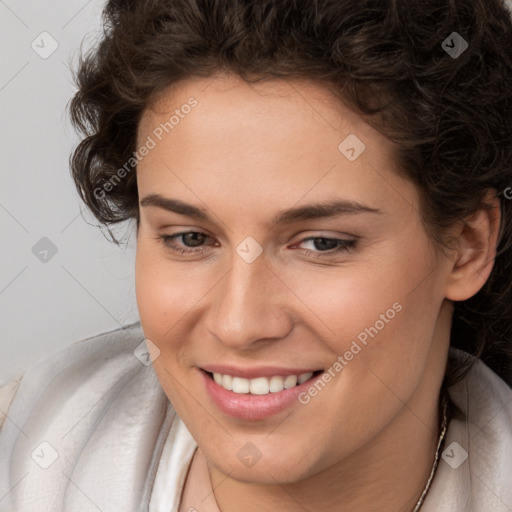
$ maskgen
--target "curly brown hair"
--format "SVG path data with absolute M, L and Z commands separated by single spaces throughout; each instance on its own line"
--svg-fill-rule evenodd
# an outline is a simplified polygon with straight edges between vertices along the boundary
M 103 35 L 98 44 L 80 57 L 74 79 L 79 89 L 69 104 L 73 126 L 85 136 L 70 158 L 71 171 L 80 196 L 102 225 L 106 226 L 115 243 L 119 243 L 108 226 L 131 218 L 140 223 L 134 156 L 138 124 L 142 114 L 158 94 L 179 81 L 193 77 L 209 77 L 219 72 L 234 73 L 251 83 L 267 79 L 307 79 L 326 86 L 371 125 L 396 144 L 396 170 L 416 184 L 420 193 L 420 211 L 425 228 L 436 244 L 448 244 L 442 237 L 445 229 L 481 208 L 488 208 L 483 196 L 489 188 L 499 197 L 502 218 L 497 253 L 491 275 L 480 291 L 470 299 L 455 303 L 450 345 L 481 359 L 512 386 L 512 62 L 512 20 L 505 3 L 496 0 L 110 0 L 103 11 Z M 449 359 L 445 382 L 449 385 L 461 379 L 469 370 L 475 359 L 469 357 L 462 366 Z M 455 36 L 469 45 L 458 56 L 448 53 Z

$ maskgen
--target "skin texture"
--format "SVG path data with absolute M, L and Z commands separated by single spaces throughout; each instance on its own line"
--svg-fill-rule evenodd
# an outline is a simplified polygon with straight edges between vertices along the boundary
M 141 206 L 137 238 L 136 281 L 137 298 L 143 332 L 161 351 L 153 365 L 164 390 L 196 441 L 207 463 L 218 506 L 222 511 L 321 510 L 409 511 L 413 509 L 431 471 L 438 434 L 438 397 L 449 345 L 452 300 L 463 300 L 478 292 L 492 269 L 499 218 L 498 211 L 480 212 L 450 232 L 458 244 L 444 253 L 434 248 L 420 220 L 417 188 L 393 171 L 393 145 L 319 85 L 301 81 L 273 81 L 250 85 L 235 76 L 218 74 L 215 78 L 186 80 L 163 92 L 144 114 L 139 125 L 138 146 L 142 145 L 156 128 L 193 96 L 199 103 L 166 134 L 137 166 L 139 199 L 156 193 L 195 205 L 212 216 L 212 222 L 200 221 L 153 206 Z M 263 365 L 329 369 L 359 335 L 397 302 L 403 307 L 308 405 L 298 404 L 265 420 L 245 421 L 226 416 L 206 395 L 198 367 L 215 362 L 247 367 Z M 359 213 L 273 226 L 269 222 L 280 210 L 333 199 L 353 200 L 377 209 L 382 213 Z M 355 134 L 367 148 L 352 162 L 337 149 L 349 134 Z M 190 255 L 175 254 L 157 237 L 187 231 L 203 232 L 205 238 L 174 237 L 176 247 L 197 251 Z M 307 237 L 357 240 L 351 250 L 335 253 Z M 264 251 L 249 264 L 235 250 L 250 235 Z M 249 441 L 262 453 L 260 461 L 246 468 L 236 454 Z

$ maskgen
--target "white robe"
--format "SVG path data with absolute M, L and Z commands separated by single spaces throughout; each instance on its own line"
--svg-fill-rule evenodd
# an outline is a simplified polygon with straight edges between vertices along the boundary
M 129 512 L 134 511 L 177 512 L 186 473 L 197 445 L 188 430 L 175 412 L 161 388 L 151 365 L 145 365 L 133 354 L 144 338 L 139 322 L 124 330 L 119 329 L 71 345 L 48 357 L 25 373 L 15 394 L 0 432 L 0 512 Z M 480 361 L 464 380 L 449 390 L 451 398 L 467 416 L 467 421 L 452 420 L 449 425 L 442 458 L 421 512 L 512 512 L 512 389 Z M 0 419 L 12 397 L 15 386 L 0 389 Z

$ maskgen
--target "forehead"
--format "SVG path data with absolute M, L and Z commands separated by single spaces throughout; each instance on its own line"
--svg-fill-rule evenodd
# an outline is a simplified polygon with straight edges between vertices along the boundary
M 238 127 L 243 126 L 257 128 L 257 120 L 265 120 L 273 122 L 263 128 L 270 134 L 274 125 L 289 122 L 290 129 L 306 121 L 314 128 L 332 131 L 349 128 L 368 138 L 369 136 L 381 138 L 384 144 L 386 139 L 364 122 L 362 118 L 343 104 L 343 98 L 337 97 L 327 85 L 304 79 L 267 79 L 254 83 L 248 83 L 238 76 L 231 74 L 218 73 L 209 78 L 191 78 L 180 81 L 157 94 L 143 113 L 139 127 L 139 135 L 181 109 L 192 98 L 197 101 L 198 106 L 193 109 L 197 123 L 208 127 L 212 124 L 225 130 L 231 125 Z M 194 121 L 188 121 L 189 126 Z
M 156 192 L 175 196 L 177 190 L 189 200 L 215 195 L 220 200 L 244 197 L 248 203 L 253 199 L 260 209 L 265 202 L 272 204 L 274 199 L 292 203 L 319 199 L 337 192 L 350 200 L 359 200 L 363 189 L 369 198 L 381 203 L 376 187 L 394 189 L 390 181 L 399 179 L 393 171 L 393 147 L 391 143 L 339 100 L 328 88 L 305 80 L 274 80 L 251 84 L 234 75 L 217 75 L 209 78 L 184 80 L 163 91 L 144 112 L 138 129 L 138 148 L 150 137 L 155 140 L 155 146 L 138 166 L 137 175 L 138 185 L 147 193 Z M 346 139 L 361 146 L 355 149 L 362 152 L 356 159 L 350 161 L 340 148 Z

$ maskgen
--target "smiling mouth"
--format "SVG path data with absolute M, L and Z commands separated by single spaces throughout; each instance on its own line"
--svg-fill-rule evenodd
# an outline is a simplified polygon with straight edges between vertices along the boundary
M 257 395 L 265 395 L 273 393 L 277 393 L 306 383 L 313 379 L 320 374 L 325 370 L 319 370 L 296 375 L 264 377 L 260 377 L 249 379 L 238 377 L 234 377 L 230 375 L 210 372 L 202 370 L 218 385 L 224 389 L 238 394 Z

